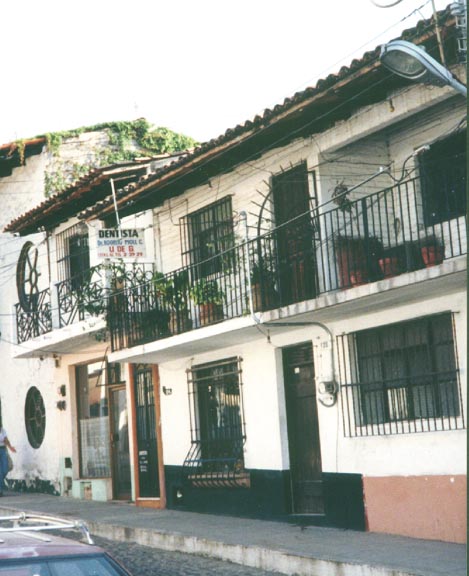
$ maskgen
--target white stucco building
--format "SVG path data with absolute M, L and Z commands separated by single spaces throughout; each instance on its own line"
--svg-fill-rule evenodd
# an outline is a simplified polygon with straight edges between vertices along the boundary
M 11 221 L 5 231 L 26 236 L 45 227 L 50 264 L 52 325 L 29 333 L 42 308 L 28 304 L 16 312 L 22 320 L 15 362 L 47 361 L 53 383 L 40 385 L 49 399 L 65 401 L 64 409 L 48 408 L 61 435 L 50 440 L 57 452 L 43 459 L 61 466 L 67 479 L 58 490 L 80 498 L 136 500 L 137 505 L 299 519 L 305 522 L 458 542 L 465 541 L 467 376 L 466 339 L 466 102 L 449 88 L 412 84 L 393 76 L 380 65 L 377 50 L 269 111 L 165 166 L 155 167 L 137 182 L 97 201 L 88 191 L 99 184 L 92 175 L 73 190 L 81 209 L 74 208 L 67 193 L 59 197 L 51 210 L 44 204 Z M 126 256 L 99 264 L 97 231 L 115 229 L 116 222 L 145 241 L 145 257 Z M 449 66 L 462 78 L 466 70 L 454 61 L 455 20 L 445 12 L 442 17 Z M 433 53 L 436 38 L 431 22 L 423 22 L 405 36 Z M 116 175 L 101 173 L 103 182 Z

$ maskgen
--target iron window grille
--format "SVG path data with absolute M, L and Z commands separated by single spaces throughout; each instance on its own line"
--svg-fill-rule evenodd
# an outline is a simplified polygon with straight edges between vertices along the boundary
M 218 254 L 223 255 L 234 246 L 233 218 L 231 196 L 224 198 L 182 218 L 180 227 L 183 262 L 185 266 L 198 265 L 193 268 L 196 279 L 203 278 L 220 272 L 233 265 L 232 257 L 229 253 L 225 257 L 215 258 Z M 231 261 L 224 261 L 226 258 Z
M 28 440 L 31 446 L 36 449 L 40 447 L 43 441 L 45 433 L 46 421 L 45 407 L 42 395 L 36 387 L 32 386 L 27 392 L 25 404 L 25 422 Z
M 453 320 L 451 313 L 445 313 L 366 330 L 338 337 L 339 373 L 341 384 L 341 398 L 344 435 L 349 437 L 465 429 L 461 389 L 455 342 Z
M 231 358 L 223 361 L 195 366 L 187 372 L 191 431 L 191 447 L 185 460 L 184 467 L 186 477 L 193 485 L 214 487 L 223 486 L 248 486 L 249 477 L 244 468 L 244 444 L 246 440 L 242 394 L 242 379 L 241 358 Z
M 426 226 L 437 224 L 462 216 L 466 215 L 466 190 L 467 172 L 466 149 L 466 129 L 446 138 L 438 141 L 431 145 L 429 150 L 419 155 L 419 168 L 422 187 L 424 220 Z
M 57 255 L 58 277 L 60 281 L 69 281 L 71 289 L 74 291 L 78 290 L 90 280 L 90 268 L 89 245 L 88 231 L 83 224 L 78 224 L 57 235 Z

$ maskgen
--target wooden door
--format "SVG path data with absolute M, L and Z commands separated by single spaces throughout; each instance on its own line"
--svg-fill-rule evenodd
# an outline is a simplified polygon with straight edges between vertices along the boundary
M 315 296 L 315 277 L 316 273 L 314 247 L 314 238 L 312 220 L 310 213 L 310 200 L 306 165 L 303 164 L 274 177 L 272 181 L 275 219 L 277 229 L 277 251 L 280 285 L 280 296 L 282 305 L 298 302 Z
M 291 481 L 292 501 L 292 512 L 298 514 L 324 514 L 321 455 L 314 372 L 313 351 L 311 342 L 288 348 L 283 350 L 284 377 L 285 383 Z

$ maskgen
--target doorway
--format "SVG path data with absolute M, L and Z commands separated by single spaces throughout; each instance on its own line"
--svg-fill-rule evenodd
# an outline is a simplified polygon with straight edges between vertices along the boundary
M 316 297 L 316 272 L 314 242 L 314 227 L 310 212 L 311 208 L 306 164 L 304 163 L 272 178 L 272 183 L 275 219 L 277 230 L 277 250 L 279 273 L 281 305 L 285 305 Z
M 129 444 L 128 413 L 125 386 L 110 389 L 111 425 L 111 453 L 113 472 L 113 498 L 119 500 L 129 500 L 131 497 L 131 474 Z
M 308 342 L 283 349 L 283 359 L 290 465 L 292 513 L 297 514 L 324 514 L 324 506 L 320 441 L 316 395 L 313 353 L 312 343 Z
M 164 479 L 164 471 L 162 459 L 162 448 L 160 424 L 159 385 L 158 370 L 157 366 L 146 364 L 134 364 L 131 371 L 134 413 L 134 433 L 136 450 L 135 465 L 137 473 L 136 484 L 136 495 L 137 505 L 139 500 L 146 499 L 155 501 L 146 504 L 150 506 L 161 507 L 165 506 Z

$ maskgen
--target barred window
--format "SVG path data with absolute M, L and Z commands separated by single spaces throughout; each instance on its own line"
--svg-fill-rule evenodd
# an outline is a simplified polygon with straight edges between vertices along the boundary
M 205 277 L 221 271 L 223 266 L 223 259 L 214 257 L 233 247 L 234 240 L 231 196 L 228 196 L 219 201 L 212 204 L 181 219 L 181 240 L 183 261 L 184 265 L 200 264 L 196 269 L 197 277 Z
M 445 313 L 358 332 L 338 338 L 342 387 L 342 406 L 346 436 L 456 429 L 465 427 L 462 413 L 461 394 L 451 314 Z
M 220 362 L 195 366 L 188 373 L 188 385 L 190 401 L 191 427 L 191 447 L 184 464 L 189 479 L 207 484 L 215 480 L 217 485 L 224 481 L 230 485 L 235 485 L 245 482 L 247 477 L 244 470 L 244 462 L 243 449 L 245 438 L 241 378 L 241 358 L 231 358 Z
M 443 222 L 466 214 L 466 205 L 467 193 L 466 186 L 467 172 L 466 149 L 466 129 L 431 145 L 429 150 L 420 155 L 419 162 L 420 176 L 422 184 L 424 215 L 425 226 L 429 226 Z
M 57 253 L 58 277 L 60 281 L 70 280 L 72 290 L 77 290 L 89 281 L 90 275 L 89 241 L 87 228 L 81 224 L 78 224 L 57 235 Z

